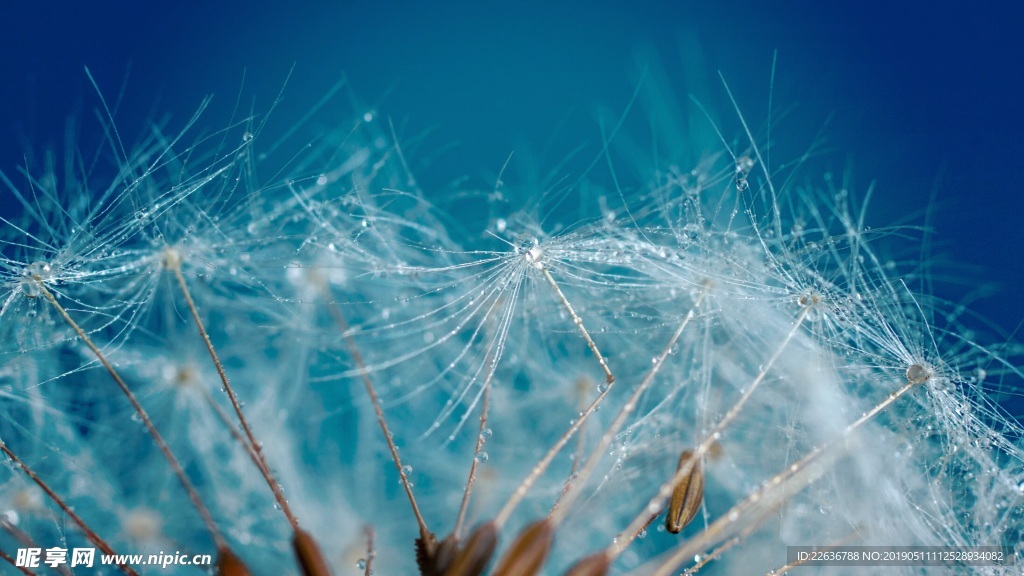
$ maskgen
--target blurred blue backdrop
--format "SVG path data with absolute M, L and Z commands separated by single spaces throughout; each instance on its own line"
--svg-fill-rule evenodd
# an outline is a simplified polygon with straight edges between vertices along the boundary
M 514 150 L 537 149 L 557 130 L 566 145 L 544 167 L 553 168 L 574 143 L 600 139 L 595 110 L 623 110 L 638 80 L 637 50 L 657 55 L 670 77 L 683 70 L 682 39 L 696 36 L 709 70 L 721 70 L 736 91 L 743 114 L 760 126 L 766 116 L 773 51 L 778 50 L 775 108 L 795 106 L 794 112 L 772 130 L 779 140 L 794 138 L 793 152 L 806 147 L 831 115 L 825 131 L 832 166 L 839 172 L 849 164 L 860 192 L 873 180 L 878 187 L 867 221 L 874 226 L 921 222 L 934 193 L 934 253 L 947 255 L 963 285 L 941 295 L 956 299 L 984 281 L 997 282 L 1001 291 L 970 306 L 1010 331 L 1024 318 L 1024 197 L 1018 177 L 1024 164 L 1020 141 L 1024 128 L 1021 3 L 1007 1 L 966 3 L 856 2 L 594 2 L 554 5 L 550 2 L 483 3 L 347 1 L 286 4 L 282 2 L 86 2 L 68 1 L 4 2 L 0 14 L 0 165 L 10 175 L 26 151 L 61 144 L 66 118 L 80 109 L 89 120 L 98 101 L 82 69 L 88 65 L 105 95 L 112 100 L 123 83 L 127 88 L 117 118 L 119 128 L 138 131 L 149 117 L 172 112 L 180 126 L 207 94 L 216 94 L 214 109 L 205 118 L 214 125 L 231 112 L 245 72 L 245 93 L 263 99 L 254 109 L 265 110 L 295 64 L 277 120 L 294 120 L 344 74 L 358 97 L 394 119 L 403 136 L 431 131 L 428 141 L 442 151 L 429 154 L 430 170 L 416 175 L 427 190 L 465 176 L 484 187 Z

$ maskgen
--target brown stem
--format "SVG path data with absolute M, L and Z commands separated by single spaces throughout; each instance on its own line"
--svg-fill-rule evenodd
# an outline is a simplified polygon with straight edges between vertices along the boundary
M 201 319 L 184 277 L 181 271 L 181 256 L 171 248 L 165 258 L 165 265 L 172 270 L 202 339 L 208 351 L 225 390 L 248 441 L 251 456 L 255 456 L 254 462 L 271 490 L 278 505 L 295 531 L 299 530 L 299 524 L 288 503 L 284 496 L 282 487 L 274 478 L 264 455 L 261 443 L 257 441 L 242 411 L 241 406 L 227 376 Z
M 372 573 L 372 564 L 376 554 L 374 539 L 375 539 L 375 533 L 372 526 L 367 526 L 365 530 L 367 541 L 367 555 L 364 570 L 364 576 L 370 576 Z
M 576 312 L 549 271 L 545 267 L 540 270 L 544 277 L 554 290 L 560 301 L 567 310 L 576 325 L 584 338 L 589 348 L 597 359 L 605 375 L 606 381 L 609 386 L 615 382 L 615 378 L 607 364 L 606 360 L 600 352 L 596 344 L 585 327 L 582 319 Z
M 463 496 L 456 524 L 452 533 L 458 541 L 461 537 L 461 531 L 467 510 L 472 488 L 476 478 L 476 469 L 479 462 L 479 456 L 486 441 L 485 434 L 488 413 L 490 384 L 493 376 L 493 369 L 484 385 L 482 411 L 481 411 L 479 432 L 470 469 L 469 476 Z
M 74 512 L 72 508 L 43 481 L 37 474 L 0 440 L 0 450 L 9 458 L 37 485 L 46 493 L 49 498 L 61 508 L 83 532 L 89 540 L 95 544 L 103 553 L 111 556 L 115 555 L 113 549 Z M 125 573 L 131 576 L 138 576 L 137 572 L 125 564 L 118 564 L 119 568 Z
M 111 376 L 128 399 L 135 411 L 140 417 L 148 432 L 167 461 L 186 492 L 193 506 L 201 516 L 218 549 L 227 548 L 227 543 L 214 522 L 211 514 L 192 483 L 188 478 L 179 462 L 133 393 L 106 357 L 80 326 L 74 321 L 66 310 L 46 287 L 41 277 L 35 275 L 33 279 L 44 296 L 90 349 Z
M 405 491 L 420 530 L 421 536 L 425 541 L 432 537 L 416 501 L 388 426 L 375 388 L 368 374 L 364 360 L 350 332 L 348 323 L 336 302 L 331 299 L 326 287 L 321 284 L 320 288 L 325 298 L 331 315 L 344 337 L 351 356 L 358 369 L 366 391 L 372 403 L 378 423 L 383 433 L 394 463 L 400 476 L 401 483 Z
M 36 576 L 36 573 L 32 571 L 25 567 L 17 566 L 15 558 L 13 558 L 4 551 L 0 550 L 0 557 L 8 562 L 13 566 L 17 568 L 20 572 L 29 576 Z

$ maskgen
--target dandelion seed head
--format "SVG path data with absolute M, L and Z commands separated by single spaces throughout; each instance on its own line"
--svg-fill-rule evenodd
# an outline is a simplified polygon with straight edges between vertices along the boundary
M 961 310 L 942 309 L 874 239 L 889 234 L 865 225 L 856 187 L 834 176 L 798 182 L 796 167 L 815 173 L 806 156 L 788 165 L 766 155 L 777 133 L 761 135 L 737 110 L 735 131 L 704 112 L 715 138 L 684 150 L 674 122 L 642 122 L 654 146 L 635 147 L 628 115 L 595 157 L 612 175 L 593 167 L 535 200 L 514 195 L 518 176 L 503 172 L 492 192 L 458 191 L 442 201 L 428 195 L 411 175 L 408 139 L 381 126 L 383 115 L 358 107 L 351 123 L 303 142 L 279 167 L 262 150 L 273 149 L 256 114 L 211 137 L 156 125 L 135 151 L 116 144 L 103 152 L 117 169 L 102 209 L 60 196 L 52 169 L 34 179 L 40 213 L 24 218 L 34 236 L 3 230 L 4 301 L 0 433 L 115 541 L 179 541 L 200 550 L 210 539 L 155 448 L 82 337 L 89 337 L 148 411 L 233 547 L 271 571 L 295 570 L 283 501 L 324 548 L 330 565 L 350 567 L 371 556 L 362 526 L 372 525 L 378 536 L 374 567 L 392 574 L 416 569 L 410 545 L 418 530 L 405 501 L 407 487 L 439 539 L 453 524 L 465 490 L 472 485 L 463 537 L 522 495 L 499 534 L 498 552 L 553 507 L 565 516 L 541 542 L 547 570 L 558 571 L 603 546 L 626 546 L 625 526 L 661 512 L 673 497 L 672 478 L 684 449 L 699 457 L 701 497 L 679 490 L 671 531 L 660 521 L 614 559 L 615 570 L 630 570 L 666 552 L 705 562 L 726 531 L 740 540 L 703 570 L 743 574 L 783 566 L 786 545 L 825 544 L 855 535 L 859 543 L 953 545 L 998 542 L 1018 547 L 1022 504 L 1021 429 L 997 404 L 1019 373 L 1011 349 L 987 346 L 960 325 Z M 79 538 L 51 500 L 17 504 L 29 483 L 13 466 L 0 492 L 25 529 L 52 542 Z M 177 285 L 178 272 L 193 291 L 199 317 L 226 376 L 222 381 Z M 530 487 L 520 484 L 570 427 L 578 427 Z M 653 119 L 673 117 L 662 98 L 638 90 Z M 49 289 L 83 328 L 75 332 L 42 296 Z M 245 412 L 259 440 L 250 445 L 233 412 Z M 264 453 L 274 478 L 269 487 L 250 455 Z M 401 462 L 397 471 L 385 440 L 393 440 Z
M 171 247 L 165 247 L 162 251 L 159 260 L 164 269 L 173 271 L 178 270 L 181 268 L 183 257 L 181 253 L 178 249 Z
M 922 383 L 928 381 L 931 377 L 931 372 L 923 365 L 916 363 L 907 368 L 906 375 L 908 381 L 914 383 Z
M 524 252 L 524 257 L 528 263 L 538 270 L 544 269 L 544 264 L 543 260 L 544 253 L 539 245 L 532 246 Z

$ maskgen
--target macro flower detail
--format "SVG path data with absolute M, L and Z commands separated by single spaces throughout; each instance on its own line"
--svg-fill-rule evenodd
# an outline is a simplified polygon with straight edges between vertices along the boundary
M 0 552 L 25 574 L 46 573 L 45 551 L 99 550 L 96 560 L 127 573 L 170 573 L 342 575 L 781 573 L 802 568 L 786 554 L 796 546 L 995 547 L 1019 555 L 1024 512 L 1021 428 L 992 393 L 1020 385 L 1019 347 L 982 342 L 921 281 L 923 267 L 900 264 L 887 237 L 919 233 L 914 227 L 869 229 L 864 212 L 875 189 L 858 190 L 828 174 L 813 174 L 808 154 L 789 164 L 771 164 L 772 137 L 753 130 L 725 87 L 734 114 L 719 120 L 693 99 L 715 141 L 691 141 L 668 121 L 676 111 L 627 106 L 585 169 L 537 190 L 502 173 L 488 191 L 461 184 L 443 194 L 419 188 L 402 138 L 381 113 L 353 110 L 352 121 L 308 135 L 303 121 L 279 137 L 267 126 L 274 111 L 231 118 L 220 130 L 202 131 L 208 100 L 180 127 L 156 120 L 131 141 L 101 94 L 97 107 L 105 142 L 100 151 L 64 150 L 65 158 L 0 173 L 4 193 L 21 211 L 0 221 L 0 445 L 8 465 L 0 482 Z M 973 574 L 1008 574 L 1009 567 L 971 563 Z M 931 574 L 929 566 L 903 564 L 893 574 Z M 849 574 L 850 565 L 813 566 L 821 574 Z M 632 127 L 652 142 L 638 146 Z

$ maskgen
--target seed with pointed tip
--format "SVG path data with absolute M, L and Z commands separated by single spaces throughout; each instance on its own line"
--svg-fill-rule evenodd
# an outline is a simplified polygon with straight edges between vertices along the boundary
M 443 573 L 443 567 L 439 567 L 436 561 L 436 557 L 438 545 L 435 534 L 429 532 L 422 532 L 420 537 L 415 540 L 415 553 L 417 565 L 421 576 L 441 576 Z
M 699 460 L 694 460 L 689 473 L 684 476 L 675 486 L 671 497 L 666 518 L 666 528 L 670 533 L 677 534 L 694 519 L 702 504 L 704 481 L 701 463 Z M 682 468 L 689 461 L 694 459 L 693 450 L 684 450 L 681 455 L 677 471 Z
M 521 532 L 510 546 L 494 571 L 492 576 L 531 576 L 538 574 L 546 559 L 551 547 L 555 531 L 555 527 L 549 519 L 545 518 L 529 525 Z
M 318 546 L 312 536 L 303 530 L 296 530 L 292 541 L 293 547 L 301 569 L 304 576 L 330 576 L 330 572 L 322 555 Z
M 247 567 L 238 556 L 225 546 L 218 549 L 218 555 L 216 567 L 218 576 L 250 576 L 250 572 Z
M 610 567 L 611 559 L 603 552 L 599 552 L 584 558 L 577 562 L 565 572 L 563 576 L 606 576 Z
M 464 547 L 459 550 L 444 573 L 444 576 L 479 576 L 483 573 L 496 549 L 498 540 L 497 531 L 497 525 L 492 521 L 480 525 L 473 531 L 467 539 Z

